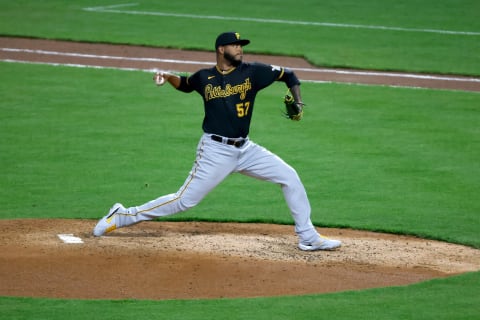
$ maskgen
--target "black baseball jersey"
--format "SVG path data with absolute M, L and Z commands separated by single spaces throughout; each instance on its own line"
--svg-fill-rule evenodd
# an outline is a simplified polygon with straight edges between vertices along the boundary
M 205 115 L 202 127 L 204 132 L 232 138 L 247 137 L 254 107 L 254 101 L 258 91 L 270 85 L 275 81 L 284 81 L 289 88 L 300 83 L 296 76 L 291 70 L 281 67 L 257 63 L 242 63 L 224 74 L 217 66 L 210 68 L 200 70 L 189 77 L 181 76 L 181 85 L 176 89 L 186 92 L 197 91 L 203 98 Z

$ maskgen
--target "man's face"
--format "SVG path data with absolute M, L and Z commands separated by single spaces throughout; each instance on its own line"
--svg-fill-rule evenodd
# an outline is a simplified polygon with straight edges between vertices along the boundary
M 223 55 L 225 59 L 226 60 L 233 66 L 235 67 L 239 65 L 242 61 L 243 55 L 243 49 L 241 45 L 237 44 L 232 44 L 230 45 L 225 45 L 224 47 L 224 51 Z

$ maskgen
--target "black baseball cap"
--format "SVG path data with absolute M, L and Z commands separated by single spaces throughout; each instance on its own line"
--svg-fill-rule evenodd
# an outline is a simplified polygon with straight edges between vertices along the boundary
M 216 49 L 217 47 L 232 44 L 239 44 L 243 46 L 250 44 L 250 40 L 240 38 L 240 34 L 237 32 L 226 32 L 219 35 L 216 40 L 215 47 Z

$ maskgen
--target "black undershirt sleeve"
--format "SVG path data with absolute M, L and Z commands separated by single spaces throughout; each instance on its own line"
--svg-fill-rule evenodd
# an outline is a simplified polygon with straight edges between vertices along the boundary
M 191 86 L 188 82 L 188 78 L 185 76 L 181 76 L 180 79 L 180 84 L 177 90 L 188 93 L 193 91 L 194 90 L 193 86 Z

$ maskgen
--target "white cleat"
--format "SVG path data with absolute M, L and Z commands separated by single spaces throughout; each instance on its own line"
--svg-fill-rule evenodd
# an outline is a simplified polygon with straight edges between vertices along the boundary
M 320 237 L 320 238 L 316 241 L 312 243 L 304 243 L 300 242 L 298 245 L 299 249 L 305 251 L 327 250 L 333 250 L 341 246 L 341 241 L 337 240 L 328 239 L 328 238 L 321 236 Z
M 101 219 L 100 220 L 95 227 L 93 231 L 94 236 L 98 237 L 103 235 L 116 229 L 117 227 L 115 219 L 116 215 L 116 214 L 119 210 L 124 211 L 126 210 L 124 206 L 119 203 L 117 203 L 113 205 L 113 207 L 109 210 L 108 214 Z

